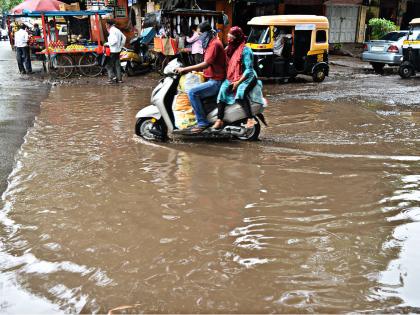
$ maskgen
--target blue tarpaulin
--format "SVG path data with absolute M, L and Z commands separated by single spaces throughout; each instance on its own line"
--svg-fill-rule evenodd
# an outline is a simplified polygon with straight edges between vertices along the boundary
M 21 17 L 40 17 L 43 15 L 47 17 L 54 17 L 75 16 L 90 16 L 98 14 L 99 15 L 104 15 L 108 14 L 112 12 L 112 10 L 108 10 L 80 11 L 33 11 L 23 10 L 22 14 L 15 15 L 11 14 L 10 15 L 10 16 Z

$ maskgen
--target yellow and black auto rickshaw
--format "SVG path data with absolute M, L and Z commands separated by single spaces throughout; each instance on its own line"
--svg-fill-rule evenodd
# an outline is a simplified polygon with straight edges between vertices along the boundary
M 420 71 L 420 18 L 415 18 L 410 23 L 410 29 L 406 40 L 404 40 L 402 48 L 403 57 L 402 58 L 402 62 L 399 68 L 399 75 L 405 79 L 415 75 L 416 73 Z
M 253 50 L 254 55 L 255 68 L 260 78 L 275 79 L 286 79 L 295 77 L 299 74 L 311 75 L 315 82 L 322 82 L 329 73 L 328 56 L 328 37 L 329 23 L 327 18 L 323 16 L 307 15 L 277 15 L 273 16 L 262 16 L 254 18 L 247 23 L 252 26 L 248 39 L 248 46 Z

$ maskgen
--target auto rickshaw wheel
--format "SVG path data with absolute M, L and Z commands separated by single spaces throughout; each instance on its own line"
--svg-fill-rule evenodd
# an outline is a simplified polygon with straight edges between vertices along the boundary
M 414 71 L 412 67 L 408 65 L 401 65 L 399 68 L 399 74 L 401 78 L 406 79 L 414 75 Z
M 324 80 L 326 76 L 326 72 L 324 68 L 320 67 L 313 72 L 312 77 L 314 82 L 319 82 L 317 83 L 324 81 Z

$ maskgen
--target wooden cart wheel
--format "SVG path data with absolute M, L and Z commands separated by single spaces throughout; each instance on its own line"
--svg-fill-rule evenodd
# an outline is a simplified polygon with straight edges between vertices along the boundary
M 80 58 L 79 63 L 79 72 L 83 75 L 90 77 L 95 77 L 101 74 L 103 69 L 100 65 L 98 59 L 98 55 L 93 53 L 86 53 Z
M 56 77 L 62 79 L 68 78 L 73 72 L 74 68 L 73 60 L 70 56 L 63 54 L 59 54 L 52 56 L 50 63 L 50 72 Z

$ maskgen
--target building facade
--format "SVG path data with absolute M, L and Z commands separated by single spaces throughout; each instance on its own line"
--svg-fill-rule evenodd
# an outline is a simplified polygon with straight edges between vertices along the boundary
M 420 17 L 420 0 L 154 0 L 116 0 L 120 1 L 127 1 L 127 16 L 139 31 L 143 14 L 163 7 L 168 8 L 173 6 L 173 8 L 186 6 L 210 10 L 223 11 L 229 18 L 229 26 L 236 25 L 243 28 L 245 32 L 250 31 L 247 23 L 252 17 L 265 15 L 282 14 L 310 14 L 327 16 L 330 22 L 330 43 L 362 43 L 365 39 L 366 35 L 367 23 L 370 18 L 377 17 L 385 18 L 393 21 L 403 29 L 407 29 L 409 21 L 416 17 Z

